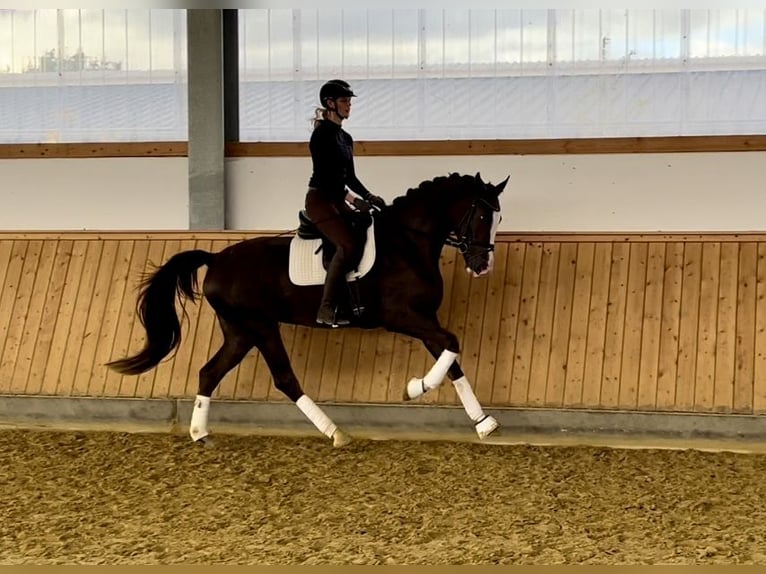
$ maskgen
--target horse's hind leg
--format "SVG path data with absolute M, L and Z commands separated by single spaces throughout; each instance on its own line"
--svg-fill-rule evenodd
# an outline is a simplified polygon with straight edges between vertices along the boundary
M 205 443 L 209 434 L 208 427 L 208 419 L 211 396 L 224 376 L 233 368 L 240 363 L 254 344 L 253 339 L 230 322 L 219 317 L 219 321 L 224 337 L 224 341 L 221 347 L 209 361 L 200 369 L 198 394 L 195 399 L 189 432 L 192 439 L 196 442 Z
M 267 364 L 274 379 L 275 387 L 293 401 L 299 409 L 314 425 L 323 434 L 332 439 L 335 447 L 343 447 L 352 440 L 346 433 L 339 428 L 311 398 L 304 393 L 294 373 L 277 324 L 260 325 L 257 331 L 256 344 Z

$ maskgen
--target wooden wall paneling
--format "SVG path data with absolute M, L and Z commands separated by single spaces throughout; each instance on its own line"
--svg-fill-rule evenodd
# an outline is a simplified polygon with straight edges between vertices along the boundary
M 530 406 L 544 406 L 548 374 L 553 323 L 561 248 L 561 244 L 557 242 L 552 242 L 544 244 L 543 249 L 538 297 L 537 310 L 534 328 L 533 343 L 527 401 Z
M 373 361 L 373 370 L 371 380 L 371 385 L 369 395 L 369 401 L 375 403 L 385 403 L 388 395 L 388 390 L 392 360 L 394 349 L 394 344 L 395 334 L 385 331 L 378 331 Z
M 599 401 L 599 406 L 605 408 L 617 408 L 620 403 L 620 390 L 626 310 L 627 304 L 630 249 L 630 244 L 622 243 L 614 243 L 612 247 L 612 256 L 610 266 L 610 281 L 607 308 L 607 318 L 604 351 L 604 359 L 602 371 L 601 394 Z
M 14 327 L 14 310 L 16 299 L 19 295 L 19 286 L 23 276 L 22 271 L 25 263 L 26 255 L 30 242 L 26 240 L 14 241 L 10 258 L 5 276 L 2 293 L 0 293 L 0 336 L 0 380 L 5 391 L 10 393 L 13 386 L 13 362 L 7 362 L 3 360 L 4 350 L 9 338 L 11 338 L 11 346 L 13 344 L 11 331 Z
M 94 360 L 97 344 L 104 321 L 104 315 L 118 247 L 118 241 L 114 240 L 101 242 L 101 256 L 98 261 L 95 280 L 84 323 L 85 324 L 79 349 L 79 355 L 75 369 L 72 390 L 73 394 L 82 395 L 89 395 L 89 382 L 94 369 Z M 105 375 L 101 371 L 98 375 Z
M 714 410 L 721 412 L 729 412 L 733 408 L 737 324 L 736 323 L 737 314 L 739 251 L 739 243 L 721 243 L 720 273 L 718 303 L 718 317 L 716 331 L 715 377 L 713 403 Z
M 343 345 L 345 344 L 346 334 L 349 330 L 339 329 L 327 330 L 327 340 L 324 355 L 324 362 L 321 372 L 317 374 L 319 378 L 319 389 L 316 396 L 319 401 L 331 401 L 335 399 L 337 390 L 339 384 L 341 357 Z
M 508 243 L 497 243 L 495 247 L 495 254 L 494 269 L 487 279 L 486 293 L 484 299 L 483 320 L 477 364 L 477 370 L 476 381 L 470 381 L 474 386 L 477 397 L 481 404 L 487 406 L 492 404 L 494 389 L 495 374 L 499 349 L 499 336 L 505 291 L 507 259 L 509 248 Z
M 144 346 L 146 340 L 145 331 L 136 312 L 137 299 L 142 279 L 154 270 L 154 266 L 160 264 L 163 260 L 166 240 L 162 239 L 151 239 L 149 243 L 145 260 L 139 274 L 133 276 L 128 288 L 126 305 L 131 309 L 131 330 L 126 352 L 119 355 L 113 353 L 112 360 L 123 358 L 138 353 Z M 129 397 L 138 397 L 139 384 L 142 379 L 153 376 L 153 371 L 140 375 L 121 375 L 119 395 Z M 145 393 L 147 387 L 146 383 L 142 387 Z M 152 389 L 150 383 L 147 389 Z
M 578 244 L 574 242 L 561 243 L 559 260 L 554 312 L 550 344 L 550 353 L 544 400 L 546 405 L 557 407 L 564 406 L 564 395 L 568 369 L 568 361 L 572 322 L 574 290 L 576 277 Z
M 178 348 L 175 355 L 169 385 L 169 395 L 173 397 L 196 397 L 198 382 L 198 370 L 195 370 L 196 358 L 192 354 L 200 317 L 206 307 L 209 309 L 209 304 L 202 293 L 203 282 L 208 268 L 204 266 L 197 270 L 198 289 L 201 296 L 196 301 L 186 300 L 185 304 L 186 316 L 182 313 L 179 315 L 181 323 L 182 335 L 181 343 Z M 181 240 L 178 251 L 184 251 L 198 249 L 210 252 L 212 248 L 212 241 L 199 239 Z
M 675 407 L 679 350 L 681 304 L 684 269 L 684 244 L 680 242 L 668 242 L 665 247 L 665 267 L 662 292 L 662 311 L 660 329 L 660 344 L 658 360 L 657 377 L 656 408 L 662 410 L 671 410 Z
M 638 381 L 640 366 L 644 311 L 648 250 L 648 245 L 644 243 L 631 243 L 630 247 L 628 283 L 623 340 L 623 354 L 620 375 L 619 408 L 624 409 L 636 409 L 638 396 Z
M 699 342 L 700 304 L 700 296 L 702 276 L 702 252 L 703 245 L 700 241 L 684 244 L 684 260 L 679 329 L 678 362 L 675 384 L 676 388 L 675 410 L 689 411 L 693 410 L 695 403 L 697 372 L 697 359 Z
M 358 334 L 359 338 L 359 350 L 352 394 L 352 402 L 368 402 L 370 399 L 373 381 L 375 355 L 375 351 L 378 335 L 378 331 L 364 331 Z
M 485 316 L 486 293 L 488 289 L 489 277 L 476 278 L 470 277 L 469 282 L 469 291 L 467 300 L 465 324 L 463 335 L 461 339 L 461 352 L 458 359 L 465 374 L 477 397 L 481 397 L 480 401 L 485 402 L 491 394 L 491 381 L 480 381 L 478 377 L 479 367 L 479 356 L 482 346 L 485 342 L 482 338 Z M 453 386 L 445 377 L 445 389 L 448 402 L 456 404 L 459 400 Z
M 149 240 L 139 240 L 132 241 L 132 250 L 129 265 L 126 271 L 126 277 L 119 300 L 118 319 L 111 347 L 106 349 L 100 359 L 102 363 L 125 357 L 133 350 L 129 348 L 136 307 L 136 287 L 141 278 L 149 250 Z M 120 396 L 123 376 L 112 369 L 106 367 L 103 391 L 103 396 L 112 397 Z
M 736 309 L 736 363 L 734 383 L 733 411 L 741 413 L 753 413 L 754 372 L 756 313 L 756 297 L 758 244 L 753 242 L 740 243 L 738 271 L 738 287 Z
M 717 342 L 717 330 L 721 253 L 721 243 L 703 243 L 703 249 L 701 289 L 700 294 L 700 315 L 699 322 L 697 364 L 697 375 L 695 389 L 695 410 L 705 411 L 713 409 L 714 405 L 715 363 Z
M 11 373 L 11 393 L 16 394 L 27 393 L 27 381 L 33 352 L 40 326 L 40 321 L 53 265 L 53 257 L 55 253 L 55 242 L 34 241 L 30 243 L 22 272 L 22 277 L 19 283 L 19 291 L 11 320 L 12 323 L 7 335 L 3 357 L 3 362 L 10 360 L 10 366 L 0 368 Z M 8 344 L 15 338 L 15 345 Z
M 394 343 L 386 398 L 386 402 L 395 404 L 403 401 L 403 397 L 405 385 L 409 381 L 408 370 L 409 358 L 412 345 L 412 339 L 406 336 L 397 333 L 394 337 Z
M 78 294 L 85 271 L 86 262 L 89 247 L 92 242 L 85 240 L 74 240 L 72 246 L 72 250 L 61 295 L 61 301 L 56 318 L 49 352 L 42 379 L 42 389 L 45 394 L 70 395 L 72 381 L 63 377 L 62 369 L 67 352 L 73 352 L 69 346 L 69 340 L 72 323 L 78 304 Z
M 518 327 L 526 244 L 522 242 L 508 243 L 505 269 L 498 268 L 498 276 L 503 270 L 503 283 L 502 287 L 503 299 L 498 330 L 496 365 L 495 365 L 491 404 L 500 406 L 510 404 L 511 383 L 516 351 L 516 335 Z
M 757 248 L 756 291 L 755 326 L 754 371 L 753 404 L 753 412 L 757 414 L 766 413 L 766 242 L 759 242 Z
M 84 395 L 87 391 L 87 384 L 76 386 L 80 356 L 86 334 L 91 335 L 88 331 L 88 317 L 98 276 L 98 272 L 104 243 L 96 240 L 89 240 L 87 250 L 75 303 L 70 327 L 67 338 L 66 347 L 61 367 L 60 382 L 63 394 L 70 395 Z
M 587 339 L 591 300 L 592 285 L 593 281 L 595 244 L 591 242 L 576 244 L 576 264 L 574 272 L 574 284 L 572 293 L 570 326 L 568 336 L 568 347 L 564 366 L 565 372 L 562 404 L 566 407 L 578 407 L 582 405 L 583 387 L 587 345 Z
M 341 356 L 339 370 L 339 379 L 336 394 L 336 398 L 337 402 L 348 403 L 353 401 L 356 376 L 361 340 L 360 331 L 348 332 L 344 339 L 344 344 L 341 351 Z
M 660 345 L 662 329 L 663 299 L 664 295 L 666 242 L 654 242 L 648 244 L 644 296 L 641 342 L 639 362 L 639 372 L 637 394 L 637 408 L 652 410 L 656 408 L 657 398 Z
M 0 239 L 0 285 L 4 285 L 5 279 L 9 268 L 15 241 L 14 239 Z
M 107 380 L 110 371 L 105 364 L 110 361 L 114 343 L 121 320 L 121 312 L 127 286 L 130 279 L 129 274 L 135 242 L 131 240 L 120 240 L 115 242 L 117 246 L 116 256 L 113 260 L 113 270 L 107 284 L 101 323 L 96 341 L 93 359 L 91 366 L 87 395 L 92 396 L 104 396 Z
M 609 304 L 612 264 L 612 253 L 613 245 L 610 241 L 595 244 L 593 259 L 593 271 L 590 295 L 582 389 L 580 404 L 585 407 L 596 408 L 601 406 L 603 373 L 606 347 L 607 316 L 610 309 Z
M 312 328 L 309 337 L 309 346 L 306 364 L 306 371 L 302 385 L 304 392 L 315 401 L 318 401 L 319 392 L 322 373 L 325 361 L 325 357 L 328 341 L 328 334 L 329 328 Z M 384 403 L 385 395 L 380 400 Z
M 307 367 L 310 349 L 311 337 L 313 329 L 308 327 L 297 327 L 291 355 L 290 356 L 292 366 L 298 380 L 305 392 L 305 387 L 306 377 L 309 376 Z M 264 361 L 259 361 L 257 371 L 257 380 L 260 381 L 263 377 L 267 377 L 268 371 Z M 269 400 L 279 392 L 272 388 L 269 393 Z
M 541 279 L 541 272 L 544 244 L 539 242 L 533 242 L 526 246 L 522 280 L 521 295 L 515 341 L 516 350 L 511 377 L 511 384 L 509 404 L 515 406 L 527 405 L 530 380 L 530 372 L 538 305 L 538 291 Z
M 56 249 L 53 258 L 53 264 L 40 322 L 40 329 L 34 347 L 26 389 L 26 393 L 35 395 L 44 394 L 48 395 L 56 393 L 55 381 L 47 385 L 44 376 L 47 362 L 49 357 L 56 325 L 56 321 L 61 303 L 68 270 L 72 254 L 73 240 L 60 240 L 55 242 Z M 0 265 L 2 265 L 2 259 L 0 255 Z

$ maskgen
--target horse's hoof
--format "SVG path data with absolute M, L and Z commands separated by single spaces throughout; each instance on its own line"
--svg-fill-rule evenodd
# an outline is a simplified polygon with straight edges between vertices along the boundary
M 487 416 L 475 425 L 476 430 L 478 435 L 482 441 L 499 428 L 499 424 L 493 416 Z
M 214 442 L 209 435 L 206 435 L 194 441 L 196 445 L 198 445 L 207 448 L 211 448 L 214 446 Z
M 333 433 L 333 446 L 336 448 L 340 448 L 345 446 L 349 444 L 352 440 L 350 435 L 339 429 L 335 429 L 337 430 Z

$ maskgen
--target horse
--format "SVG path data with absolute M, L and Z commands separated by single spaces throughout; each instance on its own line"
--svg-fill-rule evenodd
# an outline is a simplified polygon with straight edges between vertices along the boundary
M 142 279 L 136 305 L 137 313 L 146 335 L 142 349 L 134 355 L 108 362 L 106 366 L 122 374 L 135 375 L 152 369 L 179 346 L 183 334 L 175 303 L 206 299 L 214 311 L 223 334 L 223 344 L 199 371 L 199 383 L 189 429 L 191 440 L 205 445 L 209 438 L 208 419 L 211 397 L 223 377 L 242 361 L 251 348 L 257 348 L 268 365 L 276 388 L 289 398 L 321 433 L 333 441 L 334 447 L 342 447 L 351 440 L 303 390 L 294 372 L 280 333 L 280 323 L 317 328 L 331 328 L 314 322 L 322 291 L 322 285 L 298 286 L 291 281 L 288 271 L 291 238 L 283 235 L 245 239 L 214 253 L 197 249 L 178 252 Z M 443 282 L 439 262 L 445 244 L 460 249 L 468 273 L 475 277 L 484 277 L 493 269 L 495 232 L 501 218 L 499 197 L 509 178 L 496 185 L 483 181 L 479 172 L 475 176 L 453 173 L 422 182 L 372 215 L 375 259 L 369 272 L 357 280 L 359 297 L 364 301 L 364 319 L 340 328 L 379 328 L 421 340 L 436 362 L 423 377 L 413 377 L 404 387 L 403 400 L 412 400 L 441 385 L 448 375 L 480 439 L 484 439 L 500 426 L 494 417 L 485 414 L 457 360 L 460 349 L 458 338 L 441 325 L 436 315 L 443 298 Z M 200 294 L 196 272 L 205 265 L 207 269 Z

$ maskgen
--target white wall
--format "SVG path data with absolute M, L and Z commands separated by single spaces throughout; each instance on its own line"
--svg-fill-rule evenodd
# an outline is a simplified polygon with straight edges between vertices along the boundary
M 762 192 L 766 174 L 766 152 L 717 153 L 442 157 L 357 157 L 357 173 L 370 189 L 390 200 L 424 180 L 453 171 L 469 173 L 480 171 L 483 177 L 496 183 L 510 174 L 512 178 L 502 197 L 504 231 L 624 231 L 629 232 L 766 231 L 766 193 Z M 106 158 L 102 159 L 42 159 L 0 160 L 0 230 L 188 230 L 187 158 Z M 227 218 L 229 228 L 240 230 L 294 230 L 311 169 L 309 157 L 299 158 L 239 158 L 227 160 Z
M 188 229 L 188 160 L 184 158 L 88 158 L 84 159 L 12 159 L 0 160 L 0 230 L 137 230 Z
M 454 171 L 472 174 L 479 170 L 486 181 L 498 182 L 510 174 L 511 178 L 502 196 L 503 218 L 500 231 L 668 231 L 766 231 L 766 193 L 762 190 L 766 179 L 766 152 L 731 152 L 726 153 L 630 154 L 530 156 L 382 157 L 360 157 L 356 159 L 357 173 L 369 189 L 389 200 L 424 180 Z M 286 230 L 296 226 L 311 167 L 310 158 L 240 158 L 227 161 L 228 207 L 229 226 L 236 229 Z

